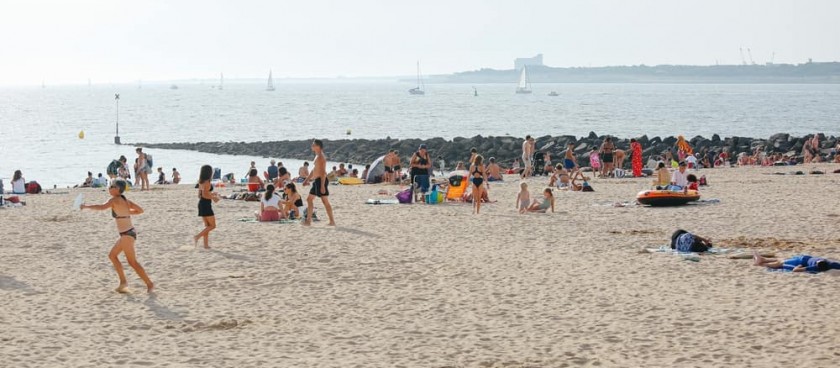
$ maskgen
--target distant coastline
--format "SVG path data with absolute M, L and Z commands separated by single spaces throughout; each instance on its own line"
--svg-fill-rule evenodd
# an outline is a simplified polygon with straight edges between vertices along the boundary
M 728 65 L 696 66 L 682 65 L 583 67 L 562 68 L 546 66 L 528 66 L 528 72 L 531 83 L 643 83 L 752 84 L 840 84 L 840 62 L 809 62 L 802 64 Z M 514 69 L 500 70 L 483 68 L 479 70 L 460 72 L 448 75 L 434 75 L 427 78 L 426 83 L 515 83 L 520 72 Z M 410 82 L 409 78 L 401 81 Z

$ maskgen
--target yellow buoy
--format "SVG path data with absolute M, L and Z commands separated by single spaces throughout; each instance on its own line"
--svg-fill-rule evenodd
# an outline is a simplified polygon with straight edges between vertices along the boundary
M 346 131 L 346 135 L 351 135 L 352 133 L 351 129 L 347 129 Z
M 79 139 L 84 139 L 85 135 L 84 131 L 82 131 L 84 130 L 80 131 L 78 135 Z

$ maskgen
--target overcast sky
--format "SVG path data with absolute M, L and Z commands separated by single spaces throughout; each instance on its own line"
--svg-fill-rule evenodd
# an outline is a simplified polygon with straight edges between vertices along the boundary
M 581 1 L 441 0 L 356 0 L 334 1 L 311 0 L 225 1 L 204 0 L 86 1 L 0 0 L 0 85 L 58 83 L 115 82 L 217 77 L 221 71 L 228 78 L 264 77 L 271 68 L 277 77 L 391 76 L 413 74 L 417 58 L 421 60 L 424 74 L 438 74 L 483 68 L 512 69 L 513 59 L 543 53 L 547 64 L 553 66 L 577 66 L 740 63 L 739 47 L 750 48 L 755 63 L 769 62 L 774 51 L 776 63 L 840 60 L 840 0 L 701 0 L 593 0 Z

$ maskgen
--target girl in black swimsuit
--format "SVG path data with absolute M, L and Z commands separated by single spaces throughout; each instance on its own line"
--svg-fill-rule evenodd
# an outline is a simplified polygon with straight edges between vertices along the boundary
M 289 183 L 284 187 L 284 191 L 287 199 L 284 205 L 284 210 L 286 214 L 288 214 L 290 219 L 300 218 L 299 208 L 303 207 L 303 203 L 302 199 L 300 195 L 297 191 L 295 183 Z
M 472 178 L 473 188 L 472 196 L 474 207 L 474 214 L 479 214 L 482 201 L 484 197 L 484 186 L 483 188 L 485 168 L 483 164 L 483 157 L 480 155 L 476 155 L 469 171 Z
M 205 228 L 193 238 L 197 247 L 199 239 L 204 238 L 203 244 L 205 249 L 209 249 L 209 233 L 216 228 L 216 223 L 214 213 L 212 207 L 212 202 L 216 202 L 220 199 L 217 194 L 213 193 L 213 187 L 211 182 L 213 171 L 212 167 L 208 165 L 201 166 L 198 188 L 199 188 L 198 216 L 202 217 Z
M 126 190 L 127 182 L 120 180 L 115 180 L 109 188 L 110 200 L 102 205 L 82 205 L 80 209 L 104 210 L 111 209 L 113 217 L 116 221 L 119 238 L 109 253 L 109 257 L 118 275 L 120 283 L 116 291 L 123 293 L 128 292 L 126 277 L 121 263 L 118 257 L 120 253 L 125 253 L 126 260 L 140 278 L 145 282 L 148 292 L 152 292 L 154 287 L 145 270 L 136 259 L 135 251 L 134 247 L 137 235 L 130 219 L 131 215 L 138 215 L 144 212 L 142 208 L 133 202 L 127 199 L 123 194 Z

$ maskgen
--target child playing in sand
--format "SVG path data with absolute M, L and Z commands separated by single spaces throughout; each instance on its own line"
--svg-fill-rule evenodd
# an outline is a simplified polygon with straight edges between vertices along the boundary
M 543 193 L 544 197 L 542 201 L 534 200 L 533 202 L 527 210 L 530 212 L 538 212 L 545 213 L 550 207 L 552 214 L 554 211 L 555 199 L 551 188 L 546 188 Z
M 155 286 L 149 278 L 141 264 L 137 261 L 134 247 L 137 234 L 131 220 L 131 215 L 141 215 L 144 211 L 140 206 L 127 199 L 124 195 L 127 185 L 126 181 L 116 180 L 109 186 L 109 193 L 112 197 L 106 203 L 99 205 L 81 205 L 80 209 L 103 210 L 112 209 L 112 216 L 116 222 L 119 238 L 109 253 L 109 257 L 118 275 L 120 283 L 116 291 L 122 293 L 129 293 L 126 277 L 121 263 L 118 257 L 120 253 L 124 253 L 128 263 L 145 283 L 147 287 L 147 292 L 151 293 Z
M 688 190 L 695 190 L 695 191 L 699 190 L 699 185 L 698 178 L 693 174 L 688 174 L 687 177 L 688 184 L 686 188 L 686 192 Z
M 530 198 L 530 194 L 528 191 L 528 186 L 526 182 L 522 182 L 520 185 L 520 192 L 517 194 L 516 203 L 520 214 L 524 214 L 527 211 L 531 201 Z
M 593 173 L 598 173 L 600 170 L 601 166 L 601 162 L 598 151 L 593 147 L 590 151 L 589 155 L 590 165 L 593 170 Z

